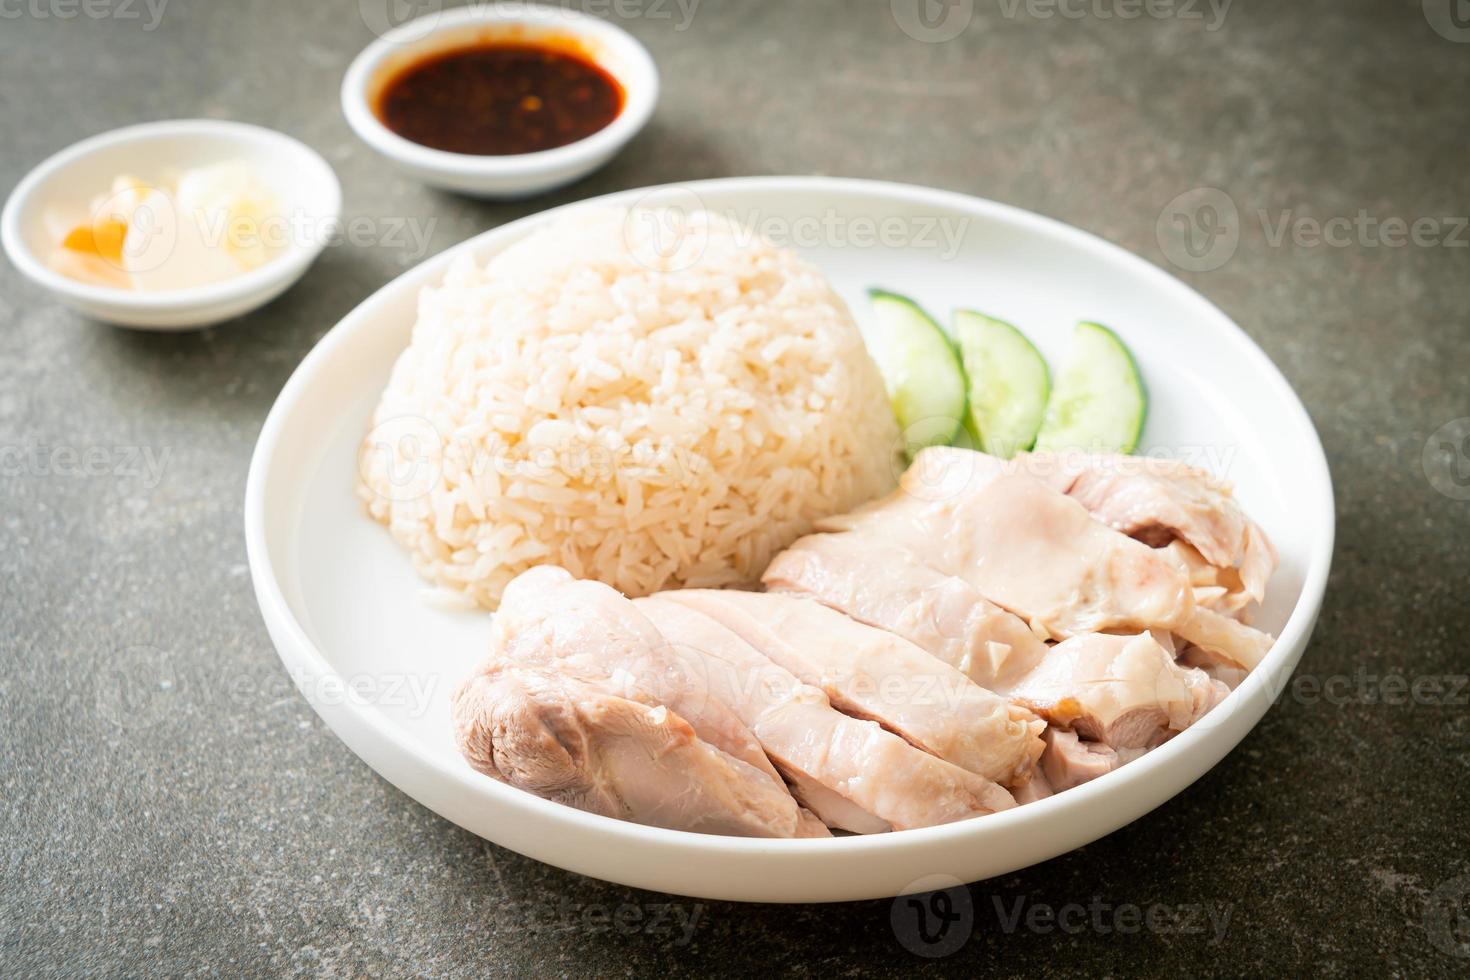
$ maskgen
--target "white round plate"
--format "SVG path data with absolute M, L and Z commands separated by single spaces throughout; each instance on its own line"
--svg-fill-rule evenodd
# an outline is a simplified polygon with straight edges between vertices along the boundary
M 1223 473 L 1280 550 L 1281 563 L 1258 623 L 1280 637 L 1263 665 L 1203 721 L 1136 762 L 1081 787 L 1014 810 L 938 827 L 873 836 L 810 840 L 756 840 L 673 832 L 600 817 L 539 799 L 474 772 L 457 755 L 451 736 L 447 697 L 485 651 L 489 616 L 440 610 L 426 603 L 407 556 L 354 498 L 356 452 L 393 361 L 408 342 L 419 288 L 439 281 L 451 259 L 467 250 L 482 260 L 525 235 L 561 208 L 495 229 L 422 263 L 366 300 L 322 340 L 289 380 L 265 424 L 250 469 L 244 514 L 250 566 L 264 620 L 285 665 L 320 715 L 359 756 L 400 789 L 444 817 L 500 845 L 566 869 L 633 886 L 708 899 L 783 902 L 855 900 L 901 894 L 936 874 L 971 881 L 1013 871 L 1084 845 L 1149 812 L 1208 771 L 1253 727 L 1287 683 L 1313 628 L 1327 580 L 1334 535 L 1333 490 L 1320 440 L 1297 397 L 1263 352 L 1215 306 L 1153 265 L 1091 235 L 1024 211 L 962 195 L 903 185 L 822 178 L 754 178 L 711 181 L 611 195 L 594 203 L 626 205 L 649 198 L 708 207 L 732 215 L 809 258 L 824 270 L 859 318 L 867 316 L 866 288 L 879 284 L 914 296 L 943 319 L 956 306 L 975 307 L 1019 325 L 1057 365 L 1078 319 L 1110 324 L 1132 346 L 1150 390 L 1152 409 L 1140 452 L 1163 448 Z

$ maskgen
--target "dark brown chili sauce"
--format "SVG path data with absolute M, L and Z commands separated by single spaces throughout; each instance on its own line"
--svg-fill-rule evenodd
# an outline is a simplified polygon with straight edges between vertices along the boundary
M 570 47 L 499 41 L 440 52 L 406 67 L 385 83 L 378 101 L 378 114 L 387 127 L 402 137 L 431 148 L 463 154 L 506 155 L 542 151 L 572 143 L 603 129 L 617 117 L 624 104 L 624 89 L 606 70 Z

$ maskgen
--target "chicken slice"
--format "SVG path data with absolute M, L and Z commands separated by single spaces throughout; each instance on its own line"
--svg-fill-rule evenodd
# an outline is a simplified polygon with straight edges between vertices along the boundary
M 797 831 L 795 835 L 798 838 L 829 838 L 833 836 L 829 828 L 815 813 L 804 807 L 799 807 L 799 817 Z
M 1185 570 L 1171 558 L 1102 524 L 1060 490 L 1076 477 L 1050 457 L 1005 461 L 968 450 L 939 448 L 922 450 L 894 493 L 847 515 L 817 521 L 818 531 L 850 531 L 872 542 L 900 547 L 937 572 L 963 579 L 991 602 L 1020 616 L 1043 636 L 1057 638 L 1106 629 L 1171 629 L 1189 618 L 1194 598 Z
M 506 586 L 492 628 L 492 654 L 496 657 L 536 666 L 559 667 L 594 680 L 623 697 L 654 707 L 663 704 L 690 723 L 704 741 L 768 774 L 774 781 L 780 778 L 751 732 L 727 706 L 709 694 L 702 672 L 689 670 L 687 664 L 670 650 L 662 635 L 624 596 L 602 582 L 576 579 L 558 566 L 538 566 L 519 575 Z
M 1114 748 L 1151 748 L 1191 724 L 1226 696 L 1229 690 L 1197 669 L 1182 667 L 1147 632 L 1136 635 L 1088 634 L 1071 638 L 1053 647 L 1041 665 L 1010 692 L 1054 725 Z
M 855 717 L 873 720 L 918 747 L 992 781 L 1006 785 L 1024 781 L 1043 749 L 1039 735 L 1045 726 L 1028 711 L 973 683 L 968 677 L 895 634 L 857 622 L 810 599 L 777 594 L 708 590 L 679 590 L 659 594 L 665 599 L 695 609 L 720 623 L 801 682 L 821 689 L 838 709 Z
M 1045 734 L 1046 750 L 1042 758 L 1041 766 L 1045 779 L 1053 792 L 1060 792 L 1097 778 L 1118 767 L 1122 762 L 1114 749 L 1099 743 L 1081 741 L 1075 732 L 1050 727 Z
M 1196 607 L 1190 619 L 1174 629 L 1180 637 L 1249 671 L 1259 665 L 1274 643 L 1272 636 L 1207 608 Z
M 1213 680 L 1222 683 L 1226 689 L 1233 690 L 1240 685 L 1248 674 L 1246 670 L 1218 655 L 1211 653 L 1191 644 L 1186 644 L 1176 660 L 1183 666 L 1198 668 Z
M 1046 456 L 1020 456 L 1008 461 L 985 453 L 955 447 L 935 446 L 921 450 L 900 478 L 898 488 L 891 494 L 848 513 L 819 519 L 814 524 L 818 532 L 837 532 L 866 529 L 871 526 L 890 527 L 899 519 L 922 521 L 932 527 L 941 527 L 975 495 L 1002 476 L 1024 474 L 1063 494 L 1076 478 L 1076 471 L 1065 466 L 1062 461 Z
M 1055 795 L 1055 791 L 1048 779 L 1043 768 L 1045 756 L 1043 754 L 1043 761 L 1033 771 L 1029 780 L 1012 791 L 1019 806 Z
M 808 596 L 858 621 L 894 633 L 967 675 L 974 683 L 993 691 L 1003 691 L 1031 670 L 1046 653 L 1046 646 L 1020 618 L 992 603 L 965 580 L 936 570 L 901 546 L 872 535 L 844 532 L 804 536 L 774 559 L 762 578 L 769 591 Z
M 1175 538 L 1163 548 L 1183 565 L 1188 572 L 1197 607 L 1204 607 L 1244 622 L 1249 608 L 1254 600 L 1246 590 L 1238 569 L 1213 566 L 1192 546 L 1183 540 Z
M 970 581 L 987 598 L 1059 638 L 1106 629 L 1170 629 L 1189 619 L 1194 597 L 1185 572 L 1171 559 L 1095 521 L 1078 503 L 1026 475 L 1001 476 L 975 496 L 942 551 L 941 567 Z
M 857 834 L 885 833 L 893 830 L 892 825 L 860 807 L 855 803 L 797 770 L 789 770 L 787 774 L 792 794 L 804 803 L 824 826 Z
M 661 595 L 635 600 L 635 606 L 656 625 L 677 652 L 705 671 L 711 693 L 728 705 L 754 733 L 773 762 L 792 781 L 799 796 L 805 783 L 814 781 L 897 830 L 936 825 L 1013 807 L 1015 801 L 1006 790 L 982 777 L 923 752 L 873 722 L 849 717 L 834 709 L 827 696 L 769 660 L 734 633 L 703 614 Z M 802 803 L 827 820 L 821 800 L 804 796 Z
M 656 625 L 675 653 L 686 663 L 688 671 L 702 675 L 713 695 L 753 728 L 764 717 L 767 721 L 765 729 L 778 750 L 783 737 L 792 737 L 803 714 L 810 716 L 818 726 L 829 720 L 821 709 L 826 698 L 765 659 L 728 630 L 707 617 L 675 603 L 655 602 L 654 597 L 633 599 L 636 608 Z M 801 756 L 787 761 L 774 749 L 769 752 L 797 800 L 830 827 L 856 833 L 878 833 L 894 829 L 889 822 L 868 811 L 800 767 Z M 788 701 L 816 707 L 788 707 Z
M 1193 546 L 1213 567 L 1238 570 L 1246 594 L 1257 603 L 1263 598 L 1266 582 L 1278 563 L 1277 554 L 1265 534 L 1244 512 L 1226 484 L 1206 472 L 1176 460 L 1108 455 L 1058 457 L 1057 470 L 1071 470 L 1076 476 L 1065 491 L 1101 521 L 1118 530 L 1156 546 L 1178 537 Z
M 460 687 L 453 698 L 455 733 L 462 754 L 476 770 L 542 797 L 594 813 L 669 829 L 740 836 L 793 837 L 807 832 L 796 803 L 785 789 L 768 775 L 702 741 L 686 721 L 665 707 L 655 708 L 605 692 L 593 684 L 556 670 L 492 660 Z

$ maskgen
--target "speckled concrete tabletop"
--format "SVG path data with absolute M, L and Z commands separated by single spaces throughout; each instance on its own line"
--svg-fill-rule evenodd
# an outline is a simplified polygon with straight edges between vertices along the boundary
M 126 123 L 170 117 L 227 117 L 276 127 L 320 149 L 343 178 L 347 217 L 405 216 L 422 240 L 383 235 L 330 249 L 303 283 L 262 311 L 212 331 L 172 336 L 123 331 L 79 320 L 0 265 L 0 654 L 0 974 L 528 975 L 714 972 L 896 975 L 923 966 L 1013 975 L 1382 974 L 1463 976 L 1470 965 L 1470 657 L 1470 169 L 1466 169 L 1470 32 L 1447 2 L 1019 0 L 586 1 L 645 40 L 664 71 L 666 91 L 653 126 L 601 174 L 544 200 L 494 207 L 432 192 L 397 176 L 352 137 L 338 111 L 337 86 L 348 61 L 399 3 L 18 0 L 0 5 L 0 184 L 75 140 Z M 1278 363 L 1314 415 L 1331 460 L 1338 498 L 1337 558 L 1320 624 L 1295 686 L 1221 766 L 1153 814 L 1083 850 L 949 897 L 957 923 L 942 944 L 926 944 L 905 909 L 886 902 L 792 909 L 689 901 L 586 880 L 491 846 L 442 820 L 386 784 L 330 733 L 290 685 L 261 623 L 246 570 L 240 513 L 247 462 L 263 417 L 292 368 L 341 316 L 397 272 L 469 235 L 548 205 L 620 188 L 698 177 L 788 172 L 891 178 L 974 193 L 1055 216 L 1117 242 L 1182 277 L 1228 311 Z

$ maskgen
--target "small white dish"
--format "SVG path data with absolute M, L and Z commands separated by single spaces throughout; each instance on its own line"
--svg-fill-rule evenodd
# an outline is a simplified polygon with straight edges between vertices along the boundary
M 123 326 L 164 331 L 195 329 L 233 318 L 262 306 L 294 284 L 318 256 L 340 222 L 342 192 L 334 171 L 319 154 L 300 142 L 279 132 L 243 123 L 208 120 L 172 120 L 135 125 L 100 134 L 64 149 L 34 168 L 12 192 L 0 217 L 0 236 L 6 254 L 19 271 L 63 303 L 92 318 Z M 142 291 L 83 283 L 51 268 L 46 258 L 57 245 L 43 219 L 48 209 L 80 207 L 108 189 L 117 175 L 130 174 L 149 181 L 161 173 L 228 160 L 243 160 L 280 202 L 285 235 L 284 250 L 258 267 L 218 282 L 176 290 Z
M 628 885 L 708 899 L 778 902 L 863 900 L 1000 875 L 1063 854 L 1139 818 L 1205 774 L 1244 737 L 1285 689 L 1313 629 L 1326 585 L 1334 538 L 1333 494 L 1324 452 L 1307 413 L 1278 370 L 1238 326 L 1204 298 L 1154 265 L 1092 235 L 1019 209 L 954 193 L 894 184 L 824 178 L 745 178 L 624 192 L 531 216 L 485 233 L 424 262 L 367 299 L 320 342 L 285 385 L 263 428 L 250 469 L 244 507 L 249 566 L 265 622 L 287 670 L 318 713 L 368 764 L 416 800 L 476 834 L 547 863 Z M 571 207 L 632 204 L 656 193 L 659 203 L 701 206 L 740 218 L 819 265 L 860 320 L 867 316 L 866 289 L 877 284 L 910 293 L 935 312 L 974 306 L 1021 326 L 1054 365 L 1061 362 L 1077 319 L 1094 319 L 1118 329 L 1136 353 L 1153 405 L 1140 452 L 1168 449 L 1229 478 L 1243 504 L 1274 540 L 1282 561 L 1256 622 L 1279 638 L 1259 668 L 1199 723 L 1142 758 L 1087 784 L 1024 807 L 948 825 L 888 834 L 812 840 L 758 840 L 668 831 L 598 816 L 538 798 L 477 773 L 457 754 L 449 717 L 449 695 L 488 648 L 490 615 L 447 611 L 426 603 L 408 555 L 364 512 L 354 493 L 357 453 L 389 371 L 409 340 L 421 287 L 439 282 L 450 264 L 467 252 L 481 262 Z
M 348 68 L 340 97 L 347 122 L 362 140 L 409 175 L 435 187 L 484 198 L 515 199 L 545 192 L 579 179 L 605 164 L 647 124 L 658 100 L 659 78 L 655 63 L 645 47 L 624 30 L 592 16 L 562 8 L 519 4 L 505 5 L 470 5 L 427 15 L 389 31 L 361 52 Z M 622 110 L 608 126 L 576 142 L 540 152 L 500 156 L 453 153 L 424 146 L 396 134 L 381 121 L 374 108 L 384 85 L 404 68 L 430 55 L 491 40 L 525 42 L 570 39 L 623 86 L 626 98 Z

